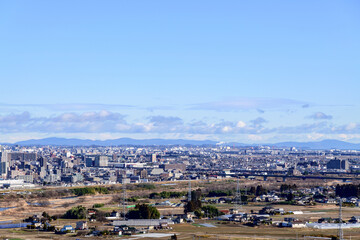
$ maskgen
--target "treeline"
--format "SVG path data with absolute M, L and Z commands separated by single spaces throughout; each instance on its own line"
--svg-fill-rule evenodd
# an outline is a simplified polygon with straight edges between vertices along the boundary
M 187 195 L 187 193 L 186 191 L 178 192 L 166 191 L 164 191 L 159 193 L 155 192 L 151 193 L 149 196 L 150 199 L 154 199 L 169 198 L 179 198 Z
M 59 189 L 55 190 L 49 189 L 43 189 L 39 191 L 35 191 L 30 195 L 26 197 L 30 198 L 44 198 L 46 199 L 73 196 L 73 195 L 80 196 L 100 194 L 108 194 L 119 193 L 123 191 L 123 186 L 119 185 L 114 185 L 110 186 L 96 186 L 80 187 L 69 189 Z M 132 202 L 135 202 L 141 198 L 159 199 L 178 198 L 187 197 L 188 193 L 187 191 L 164 191 L 160 192 L 154 192 L 149 195 L 148 194 L 135 196 L 128 200 Z M 208 189 L 204 189 L 201 197 L 225 197 L 234 196 L 236 191 L 233 189 L 228 190 L 226 189 L 217 189 L 212 188 Z M 241 189 L 241 196 L 248 195 L 259 196 L 267 193 L 268 190 L 259 185 L 259 186 L 245 189 Z M 156 189 L 156 185 L 148 183 L 142 183 L 138 184 L 129 184 L 126 186 L 126 190 L 134 191 L 141 190 L 152 190 Z M 23 197 L 25 196 L 19 195 L 18 197 Z M 282 187 L 285 189 L 288 187 Z
M 169 191 L 164 191 L 159 193 L 158 192 L 154 192 L 149 195 L 150 200 L 151 199 L 158 199 L 175 198 L 179 198 L 184 197 L 188 195 L 188 192 L 184 191 L 177 192 Z M 201 197 L 225 197 L 234 196 L 235 191 L 233 190 L 210 190 L 209 192 L 201 194 Z M 267 193 L 267 190 L 262 187 L 263 186 L 258 186 L 256 189 L 254 186 L 253 191 L 251 188 L 247 195 L 254 195 L 259 196 Z M 245 190 L 241 190 L 241 194 L 243 197 Z
M 245 195 L 251 195 L 260 196 L 268 193 L 268 190 L 263 187 L 264 186 L 259 185 L 255 188 L 254 186 L 249 189 L 241 189 L 240 191 L 242 196 Z M 234 196 L 236 191 L 234 190 L 210 190 L 207 195 L 203 195 L 205 196 L 210 197 L 219 197 Z
M 268 190 L 263 187 L 264 186 L 259 185 L 255 188 L 256 187 L 251 187 L 248 193 L 251 195 L 259 196 L 264 195 L 268 193 Z
M 33 191 L 31 195 L 14 194 L 2 195 L 1 194 L 0 198 L 5 199 L 10 198 L 8 199 L 20 198 L 35 199 L 42 198 L 49 199 L 53 198 L 66 197 L 76 195 L 76 196 L 93 195 L 98 193 L 103 194 L 118 193 L 123 191 L 123 185 L 112 185 L 110 186 L 99 186 L 83 187 L 79 187 L 71 189 L 67 188 L 59 189 L 53 190 L 55 189 L 45 189 L 37 190 Z M 156 185 L 148 183 L 141 183 L 137 184 L 128 184 L 126 187 L 127 190 L 135 191 L 140 190 L 152 190 L 156 189 Z
M 336 187 L 335 192 L 336 192 L 336 196 L 343 197 L 359 197 L 360 195 L 360 185 L 351 184 L 343 185 L 339 185 L 339 183 Z
M 289 184 L 290 185 L 286 184 L 282 184 L 280 187 L 280 192 L 284 192 L 286 191 L 293 190 L 297 189 L 297 188 L 296 184 L 291 185 Z
M 151 193 L 148 197 L 151 199 L 159 199 L 176 198 L 180 198 L 188 195 L 188 192 L 184 191 L 177 192 L 169 191 L 164 191 L 159 193 L 155 192 Z M 210 190 L 206 191 L 205 189 L 205 193 L 201 193 L 201 197 L 226 197 L 235 196 L 235 191 L 233 190 Z M 252 188 L 246 190 L 242 189 L 241 192 L 242 197 L 249 195 L 257 196 L 261 196 L 262 195 L 267 194 L 268 190 L 263 187 L 259 184 L 256 188 L 254 187 L 250 187 Z M 289 184 L 289 188 L 294 188 L 294 186 Z M 248 194 L 243 194 L 246 192 Z
M 208 194 L 207 193 L 207 197 L 217 197 L 232 196 L 234 195 L 234 192 L 231 190 L 210 190 Z
M 218 210 L 215 206 L 209 205 L 205 206 L 203 206 L 199 209 L 195 210 L 194 214 L 199 218 L 206 217 L 212 218 L 217 217 L 223 215 L 224 215 L 224 213 Z
M 152 190 L 156 189 L 156 186 L 154 184 L 148 183 L 139 183 L 137 184 L 126 184 L 126 189 L 129 190 Z M 112 185 L 108 187 L 107 187 L 110 192 L 122 192 L 123 190 L 123 185 Z
M 91 219 L 95 219 L 99 221 L 103 221 L 106 220 L 106 216 L 109 216 L 110 214 L 111 213 L 107 213 L 94 208 L 90 209 L 88 209 L 85 207 L 81 205 L 77 205 L 79 206 L 72 207 L 71 209 L 67 210 L 65 214 L 61 216 L 60 214 L 60 217 L 67 219 L 85 219 L 89 217 Z M 88 210 L 92 210 L 96 213 L 90 216 L 88 214 Z M 98 204 L 94 204 L 94 206 L 96 205 Z
M 264 186 L 258 185 L 259 186 L 255 187 L 254 186 L 248 189 L 241 189 L 240 191 L 242 196 L 245 195 L 251 195 L 258 196 L 262 195 L 267 194 L 268 190 L 263 187 Z M 235 196 L 235 190 L 209 190 L 207 194 L 203 196 L 210 197 L 218 197 Z
M 75 195 L 77 196 L 92 195 L 93 195 L 97 193 L 100 194 L 107 194 L 122 191 L 122 186 L 112 186 L 108 187 L 98 186 L 93 186 L 91 187 L 74 188 L 69 190 Z M 128 190 L 151 190 L 156 188 L 155 185 L 151 184 L 141 183 L 139 184 L 126 186 Z
M 108 194 L 113 193 L 120 192 L 124 189 L 123 188 L 122 186 L 107 186 L 109 187 L 101 186 L 93 186 L 89 187 L 85 187 L 69 189 L 61 189 L 56 191 L 52 190 L 46 190 L 33 196 L 38 195 L 39 197 L 50 198 L 55 198 L 61 196 L 68 196 L 73 194 L 77 196 L 91 195 L 100 194 Z M 132 184 L 127 186 L 126 189 L 129 190 L 151 190 L 156 189 L 155 184 L 141 183 L 139 184 Z
M 184 197 L 188 195 L 188 192 L 184 191 L 177 192 L 171 191 L 165 191 L 158 193 L 159 192 L 154 192 L 149 195 L 150 200 L 151 199 L 178 198 Z M 228 196 L 232 196 L 234 195 L 232 190 L 212 190 L 207 193 L 201 195 L 204 197 L 217 197 Z
M 154 184 L 146 183 L 138 183 L 140 184 L 135 184 L 127 185 L 127 189 L 132 190 L 152 190 L 156 189 L 156 186 Z
M 89 187 L 77 188 L 71 189 L 71 192 L 77 196 L 92 195 L 97 194 L 95 193 L 104 194 L 109 194 L 109 189 L 105 187 L 97 186 L 93 187 Z

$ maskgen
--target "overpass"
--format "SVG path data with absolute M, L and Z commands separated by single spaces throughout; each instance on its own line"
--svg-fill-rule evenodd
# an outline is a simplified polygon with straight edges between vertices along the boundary
M 282 178 L 284 182 L 289 178 L 296 179 L 300 179 L 304 180 L 309 179 L 330 180 L 340 180 L 344 182 L 351 180 L 360 180 L 360 177 L 350 177 L 352 176 L 346 177 L 324 176 L 304 175 L 299 176 L 297 175 L 289 175 L 269 174 L 260 174 L 242 173 L 239 173 L 231 175 L 235 177 L 240 177 L 242 176 L 246 178 L 253 177 L 261 177 L 265 180 L 263 181 L 267 181 L 267 179 L 271 177 L 274 178 Z

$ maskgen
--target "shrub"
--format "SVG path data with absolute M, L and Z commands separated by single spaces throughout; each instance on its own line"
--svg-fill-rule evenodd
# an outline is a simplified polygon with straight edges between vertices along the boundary
M 154 184 L 144 183 L 139 183 L 141 184 L 137 184 L 136 186 L 138 189 L 151 190 L 156 189 L 155 185 Z
M 27 225 L 27 228 L 30 229 L 35 229 L 36 228 L 35 225 Z
M 140 197 L 134 196 L 129 198 L 128 197 L 127 201 L 132 202 L 137 202 L 139 198 Z
M 230 190 L 212 190 L 208 193 L 207 197 L 216 197 L 231 196 L 233 195 L 233 192 Z
M 206 216 L 210 217 L 211 218 L 219 216 L 225 214 L 221 212 L 214 206 L 210 205 L 207 206 L 205 206 L 201 208 L 205 215 Z
M 46 200 L 42 200 L 44 201 L 37 202 L 39 203 L 34 206 L 40 207 L 43 207 L 51 205 L 50 201 Z
M 96 193 L 94 188 L 90 187 L 86 187 L 82 188 L 75 188 L 70 190 L 77 196 L 92 195 L 94 195 Z
M 139 204 L 137 205 L 136 205 L 135 209 L 128 212 L 127 217 L 127 218 L 132 219 L 159 219 L 160 215 L 160 214 L 156 207 L 151 206 L 146 204 Z
M 105 187 L 98 186 L 96 187 L 89 187 L 77 188 L 71 189 L 72 193 L 76 195 L 76 196 L 93 195 L 97 193 L 103 194 L 107 194 L 109 193 L 109 189 Z
M 104 206 L 106 204 L 102 203 L 97 203 L 93 205 L 93 208 L 100 208 Z
M 86 208 L 80 205 L 72 208 L 65 213 L 63 217 L 67 219 L 82 219 L 86 218 L 87 215 Z

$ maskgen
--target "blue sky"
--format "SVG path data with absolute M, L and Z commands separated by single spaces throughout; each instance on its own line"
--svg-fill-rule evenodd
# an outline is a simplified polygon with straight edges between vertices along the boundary
M 360 142 L 360 46 L 360 1 L 148 1 L 0 1 L 0 79 L 1 83 L 0 106 L 0 142 L 13 142 L 25 139 L 55 136 L 97 139 L 105 139 L 121 137 L 207 139 L 251 143 L 289 141 L 311 141 L 331 138 L 353 142 Z

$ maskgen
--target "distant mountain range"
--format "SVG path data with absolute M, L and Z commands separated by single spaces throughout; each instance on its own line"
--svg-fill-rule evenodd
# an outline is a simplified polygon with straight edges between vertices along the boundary
M 107 140 L 96 140 L 68 138 L 46 138 L 42 139 L 34 139 L 13 143 L 16 145 L 22 145 L 26 146 L 33 145 L 73 146 L 108 146 L 131 145 L 195 145 L 199 146 L 204 145 L 214 145 L 219 144 L 218 142 L 209 140 L 196 140 L 174 139 L 141 139 L 143 140 L 128 138 L 123 138 Z M 279 147 L 288 148 L 293 147 L 303 149 L 321 149 L 325 150 L 332 149 L 348 150 L 351 149 L 356 150 L 360 150 L 360 144 L 355 144 L 337 140 L 322 140 L 324 141 L 312 142 L 283 142 L 272 144 L 248 144 L 232 142 L 228 143 L 222 143 L 223 145 L 240 147 L 247 146 L 264 146 Z
M 285 142 L 273 144 L 272 146 L 283 147 L 292 147 L 304 149 L 329 149 L 354 150 L 360 150 L 360 144 L 349 143 L 344 141 L 334 140 L 321 140 L 323 141 L 313 142 Z

